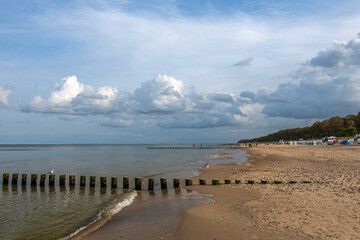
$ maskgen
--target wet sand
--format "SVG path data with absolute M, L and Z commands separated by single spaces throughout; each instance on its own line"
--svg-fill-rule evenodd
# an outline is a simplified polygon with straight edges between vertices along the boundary
M 108 239 L 106 240 L 117 239 L 142 240 L 145 239 L 155 239 L 172 240 L 179 239 L 178 228 L 181 221 L 181 212 L 190 207 L 208 202 L 209 200 L 208 196 L 202 195 L 192 190 L 183 188 L 175 189 L 149 191 L 138 191 L 138 195 L 133 203 L 129 206 L 124 208 L 117 214 L 113 216 L 111 220 L 95 231 L 85 236 L 78 236 L 73 239 L 99 240 Z
M 192 179 L 196 184 L 199 178 L 205 178 L 210 185 L 212 179 L 231 179 L 233 183 L 235 179 L 240 179 L 242 183 L 238 185 L 204 186 L 193 186 L 188 188 L 199 192 L 213 195 L 215 202 L 190 208 L 182 213 L 183 218 L 179 231 L 182 239 L 188 240 L 193 239 L 290 239 L 360 239 L 360 145 L 346 146 L 309 146 L 263 145 L 257 147 L 244 149 L 251 155 L 246 163 L 241 165 L 233 164 L 213 166 L 203 170 L 201 175 Z M 283 181 L 283 184 L 259 184 L 260 180 L 275 181 Z M 248 180 L 256 180 L 256 185 L 244 184 Z M 289 181 L 297 181 L 297 184 L 288 184 Z M 301 181 L 311 181 L 307 185 Z

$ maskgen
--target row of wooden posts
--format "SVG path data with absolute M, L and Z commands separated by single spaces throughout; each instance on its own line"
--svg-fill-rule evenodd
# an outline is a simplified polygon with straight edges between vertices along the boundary
M 45 180 L 48 175 L 48 186 L 55 186 L 55 175 L 51 174 L 49 175 L 45 174 L 41 174 L 39 184 L 41 186 L 45 186 Z M 38 186 L 38 174 L 30 174 L 30 186 Z M 135 190 L 142 190 L 142 177 L 135 177 Z M 12 179 L 11 184 L 16 185 L 18 184 L 19 173 L 12 173 Z M 59 175 L 59 186 L 66 186 L 66 175 Z M 75 175 L 68 175 L 68 182 L 69 186 L 75 186 Z M 103 189 L 107 187 L 107 177 L 100 177 L 100 185 Z M 167 189 L 167 178 L 160 178 L 160 183 L 161 189 Z M 123 177 L 123 189 L 129 189 L 129 177 L 125 176 L 127 177 Z M 9 185 L 9 173 L 3 173 L 3 185 Z M 148 190 L 154 190 L 154 178 L 148 178 Z M 118 184 L 117 177 L 111 177 L 111 188 L 117 188 Z M 96 176 L 90 176 L 89 187 L 95 187 L 96 183 Z M 28 174 L 22 174 L 21 181 L 21 185 L 27 185 Z M 180 188 L 180 179 L 176 177 L 173 181 L 173 188 Z M 265 180 L 261 180 L 259 184 L 267 184 L 271 183 L 276 184 L 282 184 L 284 181 L 276 181 L 270 182 Z M 80 176 L 80 186 L 83 187 L 86 185 L 86 176 Z M 185 185 L 189 186 L 193 185 L 192 179 L 185 179 Z M 213 179 L 211 185 L 220 185 L 220 181 L 216 179 Z M 206 179 L 199 179 L 199 185 L 206 185 Z M 232 184 L 232 180 L 225 180 L 223 184 Z M 249 180 L 245 183 L 250 184 L 254 184 L 257 183 L 253 180 Z M 239 184 L 242 182 L 239 180 L 235 180 L 234 184 Z M 296 184 L 298 181 L 290 181 L 289 184 Z M 300 183 L 311 183 L 311 181 L 303 181 Z

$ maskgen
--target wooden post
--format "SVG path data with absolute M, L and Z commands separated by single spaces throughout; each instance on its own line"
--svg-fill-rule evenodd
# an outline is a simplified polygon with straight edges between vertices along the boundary
M 250 184 L 254 184 L 256 182 L 253 180 L 248 180 L 247 183 Z
M 64 175 L 60 175 L 59 178 L 59 186 L 65 186 L 66 182 L 66 176 Z
M 54 187 L 55 185 L 55 175 L 51 175 L 53 174 L 49 175 L 49 185 L 50 187 Z
M 75 186 L 75 175 L 69 175 L 69 186 Z
M 277 181 L 279 180 L 275 181 L 274 180 L 274 184 L 282 184 L 282 181 Z
M 123 189 L 129 189 L 129 178 L 130 177 L 127 176 L 123 177 Z
M 235 184 L 240 184 L 242 182 L 239 180 L 235 180 Z
M 213 179 L 212 181 L 212 185 L 220 185 L 220 183 L 218 179 Z
M 117 188 L 117 177 L 111 177 L 111 188 Z
M 154 177 L 153 179 L 152 177 L 148 179 L 148 189 L 149 191 L 153 191 L 154 189 Z
M 225 184 L 231 184 L 231 180 L 227 180 L 229 179 L 225 180 Z
M 162 189 L 167 189 L 167 179 L 165 178 L 160 178 L 161 188 Z
M 191 186 L 192 184 L 192 180 L 190 179 L 185 179 L 185 185 L 187 186 Z
M 3 185 L 8 185 L 9 181 L 9 173 L 4 173 L 3 176 Z
M 296 181 L 290 181 L 289 184 L 296 184 L 298 182 Z
M 19 174 L 17 173 L 13 173 L 12 176 L 12 183 L 13 185 L 17 185 L 18 181 L 18 178 Z
M 100 184 L 101 188 L 106 188 L 107 186 L 107 178 L 103 176 L 104 177 L 100 177 Z
M 202 185 L 206 185 L 206 180 L 204 179 L 199 179 L 199 184 Z
M 179 188 L 180 186 L 180 179 L 176 178 L 178 179 L 173 179 L 173 187 L 175 188 Z
M 261 184 L 268 184 L 268 181 L 264 180 L 261 180 Z
M 80 176 L 80 186 L 83 187 L 86 185 L 86 176 Z
M 96 176 L 90 176 L 90 182 L 89 186 L 91 187 L 95 187 L 96 183 Z
M 41 174 L 40 177 L 40 186 L 45 186 L 45 184 L 46 174 Z
M 135 180 L 135 190 L 141 190 L 142 186 L 142 178 L 140 177 L 136 177 Z
M 27 174 L 22 174 L 22 185 L 26 185 L 27 183 Z
M 37 184 L 37 182 L 38 174 L 31 174 L 31 186 L 36 186 Z

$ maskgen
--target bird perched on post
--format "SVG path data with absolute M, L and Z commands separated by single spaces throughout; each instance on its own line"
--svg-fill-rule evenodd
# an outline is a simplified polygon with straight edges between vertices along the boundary
M 54 169 L 51 169 L 49 173 L 47 174 L 53 174 L 54 173 Z

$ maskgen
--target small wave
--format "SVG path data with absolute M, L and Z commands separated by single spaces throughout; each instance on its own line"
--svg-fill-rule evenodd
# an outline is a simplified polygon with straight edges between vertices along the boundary
M 133 191 L 129 193 L 128 193 L 125 198 L 122 198 L 120 202 L 116 203 L 115 205 L 111 205 L 104 209 L 100 210 L 95 219 L 86 225 L 81 227 L 74 232 L 67 236 L 63 238 L 60 238 L 60 240 L 65 240 L 70 239 L 76 236 L 81 232 L 92 227 L 93 227 L 90 231 L 86 232 L 84 232 L 84 234 L 79 236 L 79 239 L 80 238 L 96 230 L 102 226 L 108 221 L 110 220 L 112 216 L 113 216 L 119 212 L 125 207 L 130 205 L 134 200 L 137 195 L 137 191 Z M 98 224 L 95 226 L 93 225 Z

